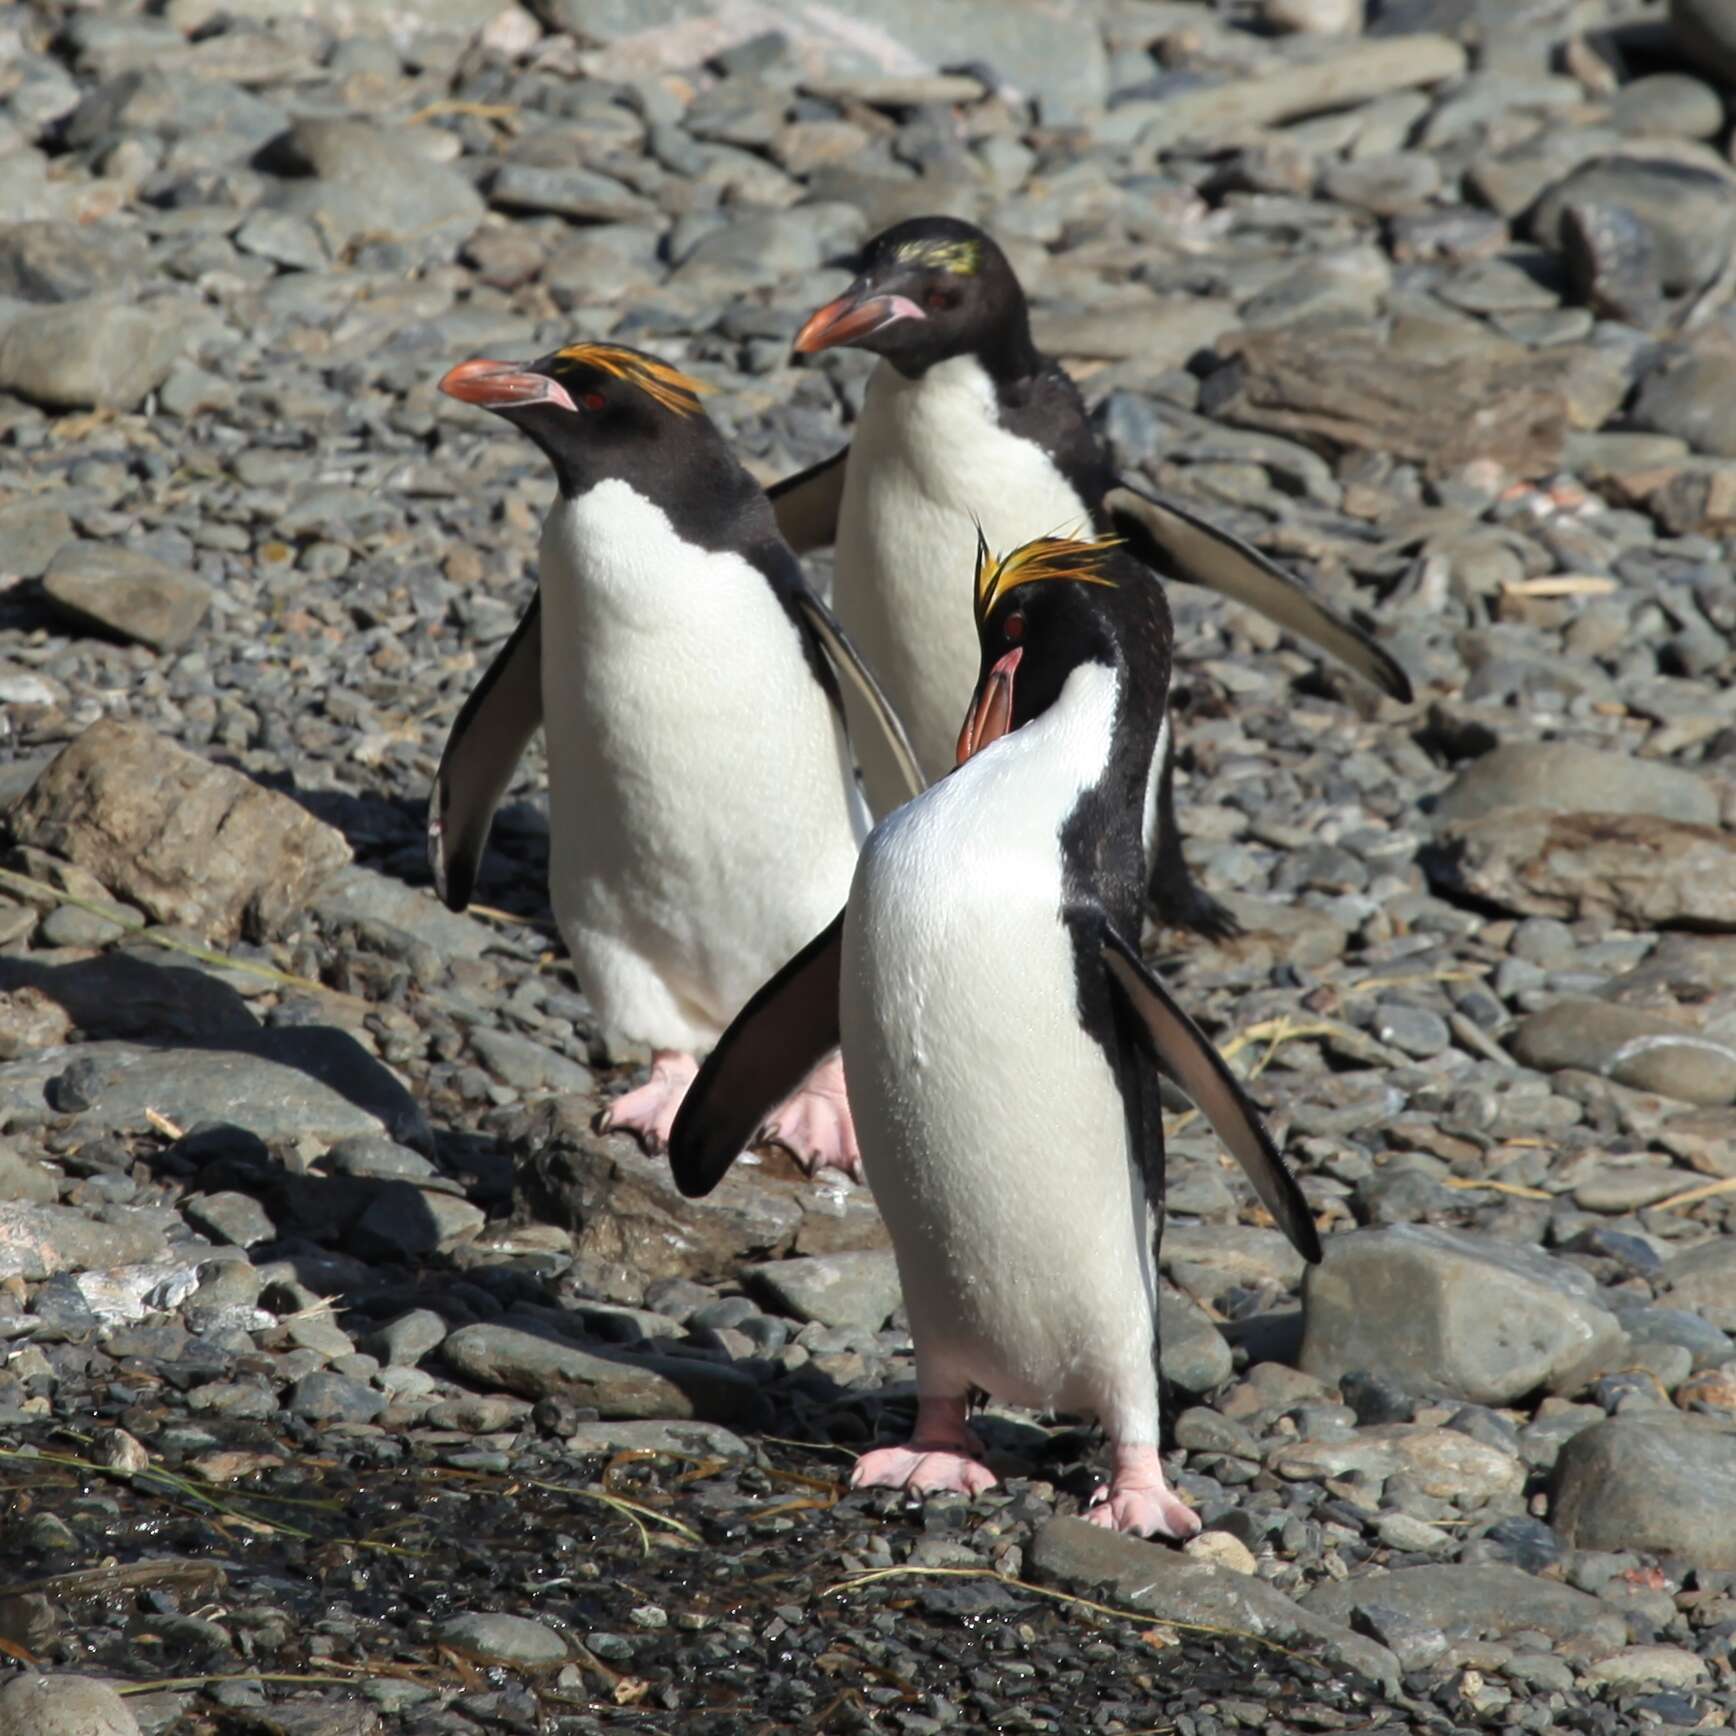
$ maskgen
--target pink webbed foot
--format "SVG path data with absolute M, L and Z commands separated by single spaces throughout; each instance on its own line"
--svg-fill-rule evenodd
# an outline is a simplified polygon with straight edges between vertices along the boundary
M 650 1078 L 647 1083 L 616 1098 L 598 1117 L 597 1126 L 600 1132 L 620 1131 L 631 1135 L 645 1152 L 655 1155 L 665 1151 L 676 1114 L 698 1070 L 694 1056 L 674 1051 L 657 1051 L 653 1054 Z
M 1092 1524 L 1145 1537 L 1160 1536 L 1183 1542 L 1201 1531 L 1200 1517 L 1169 1488 L 1156 1447 L 1118 1445 L 1114 1450 L 1111 1482 L 1095 1494 L 1086 1517 Z
M 857 1460 L 850 1480 L 853 1488 L 892 1487 L 922 1494 L 952 1492 L 969 1497 L 995 1486 L 998 1479 L 981 1461 L 981 1447 L 965 1425 L 965 1402 L 961 1399 L 919 1398 L 916 1427 L 909 1445 L 874 1449 Z
M 853 1119 L 847 1098 L 841 1055 L 834 1052 L 815 1067 L 798 1091 L 771 1113 L 759 1131 L 757 1142 L 783 1146 L 810 1176 L 828 1167 L 840 1169 L 857 1183 L 863 1183 L 864 1175 Z
M 998 1480 L 992 1471 L 975 1459 L 955 1451 L 925 1448 L 914 1443 L 907 1447 L 875 1449 L 858 1459 L 850 1480 L 853 1488 L 892 1487 L 922 1494 L 953 1492 L 969 1497 L 995 1486 Z

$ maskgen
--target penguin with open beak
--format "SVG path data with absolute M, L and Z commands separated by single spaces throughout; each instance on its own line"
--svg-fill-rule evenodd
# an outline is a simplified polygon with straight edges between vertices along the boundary
M 454 722 L 430 798 L 429 849 L 437 890 L 454 910 L 469 902 L 494 811 L 537 724 L 546 728 L 551 839 L 550 894 L 558 926 L 608 1041 L 648 1043 L 653 1052 L 650 1082 L 612 1102 L 601 1122 L 660 1150 L 697 1061 L 768 972 L 830 917 L 847 890 L 865 823 L 841 701 L 844 688 L 856 696 L 859 726 L 887 735 L 879 750 L 901 764 L 911 794 L 922 782 L 901 727 L 833 616 L 806 586 L 761 490 L 699 407 L 699 384 L 656 357 L 618 345 L 578 342 L 527 365 L 479 359 L 454 367 L 440 383 L 445 394 L 502 416 L 543 450 L 559 486 L 542 533 L 537 598 Z M 787 1144 L 808 1168 L 832 1165 L 860 1174 L 838 1060 L 816 1056 L 814 1071 L 752 1136 Z
M 834 607 L 884 686 L 931 778 L 947 766 L 959 707 L 973 680 L 976 647 L 967 594 L 958 582 L 979 525 L 997 548 L 1052 534 L 1115 534 L 1144 565 L 1163 576 L 1212 588 L 1321 647 L 1389 695 L 1408 702 L 1412 686 L 1396 659 L 1358 628 L 1340 619 L 1260 552 L 1173 500 L 1158 498 L 1118 477 L 1070 377 L 1033 345 L 1025 295 L 1001 249 L 980 229 L 952 218 L 926 217 L 900 223 L 867 243 L 851 288 L 808 318 L 794 342 L 802 355 L 850 345 L 880 357 L 848 448 L 770 490 L 783 534 L 797 552 L 835 544 Z M 1159 919 L 1216 936 L 1235 932 L 1234 919 L 1190 879 L 1174 819 L 1173 762 L 1166 754 L 1153 768 L 1150 898 Z M 895 769 L 865 740 L 863 771 L 877 816 L 901 797 Z
M 1149 768 L 1164 732 L 1172 631 L 1163 592 L 1140 562 L 1110 543 L 1044 539 L 996 560 L 979 548 L 974 594 L 980 674 L 956 743 L 957 769 L 879 822 L 863 847 L 844 911 L 750 1001 L 705 1062 L 671 1132 L 670 1157 L 678 1185 L 697 1196 L 716 1185 L 761 1113 L 820 1051 L 841 1038 L 866 1173 L 892 1235 L 915 1352 L 918 1410 L 913 1440 L 860 1458 L 854 1484 L 973 1494 L 995 1482 L 965 1421 L 973 1390 L 1033 1408 L 1094 1412 L 1112 1441 L 1111 1478 L 1089 1511 L 1095 1523 L 1146 1535 L 1191 1536 L 1199 1519 L 1168 1485 L 1160 1460 L 1157 1279 L 1164 1173 L 1159 1073 L 1187 1092 L 1246 1171 L 1261 1201 L 1307 1260 L 1321 1256 L 1311 1211 L 1233 1074 L 1138 954 Z

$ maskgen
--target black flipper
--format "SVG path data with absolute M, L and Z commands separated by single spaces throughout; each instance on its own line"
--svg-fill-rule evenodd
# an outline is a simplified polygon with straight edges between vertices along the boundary
M 1134 1027 L 1153 1063 L 1187 1093 L 1246 1172 L 1259 1198 L 1306 1261 L 1317 1263 L 1323 1255 L 1311 1211 L 1249 1100 L 1224 1061 L 1122 935 L 1106 923 L 1100 950 L 1111 979 L 1134 1015 Z
M 1360 628 L 1332 613 L 1294 578 L 1257 549 L 1172 500 L 1160 499 L 1123 481 L 1106 493 L 1103 504 L 1115 535 L 1124 538 L 1130 551 L 1168 577 L 1210 589 L 1249 607 L 1321 649 L 1390 696 L 1408 704 L 1414 697 L 1409 675 L 1393 656 Z
M 542 723 L 540 595 L 534 597 L 513 633 L 466 700 L 451 729 L 430 796 L 427 837 L 429 859 L 437 891 L 450 910 L 463 911 L 470 902 L 495 811 L 533 734 Z
M 840 1041 L 839 998 L 843 912 L 751 997 L 703 1063 L 677 1114 L 669 1138 L 669 1157 L 675 1182 L 686 1197 L 701 1198 L 716 1187 L 743 1148 L 754 1138 L 765 1118 Z
M 1156 842 L 1147 884 L 1147 898 L 1155 920 L 1217 940 L 1231 939 L 1242 931 L 1234 915 L 1198 883 L 1185 859 L 1174 804 L 1174 748 L 1172 736 L 1166 743 L 1158 794 Z
M 927 785 L 904 727 L 879 684 L 832 611 L 804 584 L 795 595 L 801 614 L 819 642 L 840 683 L 861 701 L 861 713 L 872 721 L 905 784 L 907 801 L 921 793 Z M 862 743 L 854 743 L 854 750 L 860 764 Z
M 775 484 L 766 491 L 773 507 L 779 533 L 797 554 L 834 545 L 849 449 L 845 447 L 829 458 Z

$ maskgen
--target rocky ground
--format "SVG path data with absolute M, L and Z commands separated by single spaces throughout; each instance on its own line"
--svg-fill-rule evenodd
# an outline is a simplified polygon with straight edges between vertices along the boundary
M 532 13 L 482 0 L 0 7 L 0 1164 L 1 1732 L 456 1732 L 1581 1730 L 1723 1727 L 1736 1707 L 1736 885 L 1736 182 L 1726 161 L 1736 8 L 1436 0 L 1109 4 L 541 0 Z M 864 357 L 788 365 L 798 317 L 842 286 L 837 254 L 896 217 L 942 209 L 992 225 L 1127 466 L 1200 503 L 1374 621 L 1417 678 L 1416 707 L 1383 706 L 1240 611 L 1179 592 L 1184 822 L 1195 862 L 1248 928 L 1222 947 L 1153 936 L 1181 996 L 1250 1077 L 1329 1237 L 1310 1279 L 1193 1115 L 1173 1116 L 1164 1309 L 1177 1476 L 1208 1528 L 1184 1553 L 1082 1526 L 1100 1444 L 1075 1422 L 989 1413 L 1000 1490 L 969 1505 L 843 1494 L 851 1453 L 908 1422 L 912 1370 L 890 1253 L 865 1194 L 744 1165 L 703 1210 L 589 1118 L 644 1057 L 604 1056 L 547 918 L 541 753 L 527 759 L 470 916 L 446 914 L 427 888 L 421 812 L 449 720 L 522 606 L 548 479 L 532 449 L 434 390 L 453 362 L 604 335 L 656 349 L 715 386 L 710 408 L 768 480 L 834 450 L 861 393 Z

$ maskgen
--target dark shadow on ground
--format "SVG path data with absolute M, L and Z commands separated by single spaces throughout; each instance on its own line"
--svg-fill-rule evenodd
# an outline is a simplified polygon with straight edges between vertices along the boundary
M 72 1057 L 47 1085 L 50 1106 L 70 1114 L 96 1108 L 103 1123 L 119 1115 L 122 1127 L 147 1127 L 144 1098 L 161 1114 L 199 1120 L 198 1110 L 223 1115 L 222 1103 L 181 1102 L 197 1083 L 177 1080 L 172 1058 L 192 1051 L 250 1057 L 293 1069 L 380 1123 L 392 1138 L 430 1154 L 434 1143 L 428 1122 L 404 1085 L 349 1032 L 326 1024 L 262 1026 L 239 994 L 201 969 L 147 961 L 128 952 L 111 951 L 66 963 L 46 963 L 26 955 L 0 956 L 0 993 L 26 992 L 61 1009 L 82 1044 L 121 1043 L 163 1052 L 165 1063 L 159 1068 L 116 1048 L 102 1048 Z

